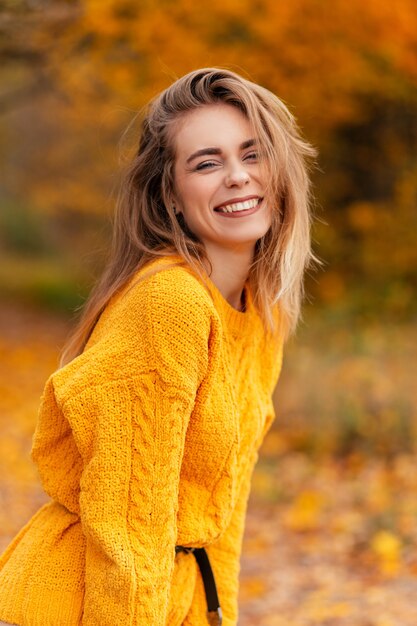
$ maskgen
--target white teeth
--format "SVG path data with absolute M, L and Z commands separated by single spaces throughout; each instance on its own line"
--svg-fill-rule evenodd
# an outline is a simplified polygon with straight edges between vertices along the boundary
M 236 212 L 251 209 L 257 206 L 259 202 L 260 198 L 255 198 L 253 199 L 228 205 L 221 207 L 217 210 L 224 212 Z

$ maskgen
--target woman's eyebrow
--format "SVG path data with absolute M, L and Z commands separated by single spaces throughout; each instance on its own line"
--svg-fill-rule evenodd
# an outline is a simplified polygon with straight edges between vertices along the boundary
M 204 148 L 199 150 L 195 152 L 189 157 L 188 157 L 186 161 L 187 165 L 189 163 L 196 158 L 201 156 L 208 155 L 218 155 L 222 152 L 220 148 L 212 147 L 207 147 L 209 148 Z
M 243 150 L 244 150 L 257 144 L 259 142 L 255 139 L 249 139 L 241 144 L 240 149 Z
M 198 157 L 208 155 L 218 155 L 222 153 L 222 149 L 215 147 L 208 147 L 199 150 L 195 152 L 187 158 L 186 163 L 189 164 L 193 160 Z M 240 145 L 239 149 L 242 150 L 249 148 L 256 144 L 258 142 L 254 139 L 250 139 L 245 141 Z

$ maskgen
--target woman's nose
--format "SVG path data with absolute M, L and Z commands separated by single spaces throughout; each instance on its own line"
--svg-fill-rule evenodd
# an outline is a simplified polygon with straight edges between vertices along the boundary
M 248 173 L 244 167 L 241 164 L 240 166 L 236 166 L 232 168 L 228 171 L 226 175 L 225 182 L 228 187 L 233 186 L 243 186 L 249 182 L 250 178 Z

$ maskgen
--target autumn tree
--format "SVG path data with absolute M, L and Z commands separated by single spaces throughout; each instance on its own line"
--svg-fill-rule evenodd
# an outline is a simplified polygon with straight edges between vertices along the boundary
M 64 247 L 82 240 L 88 221 L 93 228 L 111 213 L 118 166 L 118 142 L 122 132 L 145 102 L 183 73 L 200 66 L 225 65 L 266 86 L 290 104 L 307 136 L 320 150 L 319 168 L 315 175 L 320 220 L 315 231 L 319 254 L 328 265 L 317 286 L 310 287 L 332 305 L 357 292 L 356 306 L 363 307 L 359 285 L 393 311 L 403 314 L 411 304 L 411 287 L 417 265 L 413 228 L 416 202 L 415 107 L 417 100 L 417 14 L 412 0 L 399 0 L 395 3 L 352 0 L 295 0 L 289 4 L 266 0 L 213 0 L 206 12 L 189 0 L 80 0 L 76 2 L 27 2 L 8 2 L 1 15 L 3 101 L 0 140 L 5 159 L 3 197 L 17 199 L 33 212 L 44 215 Z M 129 135 L 134 147 L 137 128 L 134 124 Z

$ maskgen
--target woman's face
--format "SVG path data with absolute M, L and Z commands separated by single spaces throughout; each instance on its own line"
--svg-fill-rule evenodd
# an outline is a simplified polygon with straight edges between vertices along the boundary
M 264 199 L 266 183 L 259 156 L 259 150 L 249 122 L 240 110 L 231 105 L 220 103 L 211 105 L 205 105 L 186 114 L 179 120 L 174 136 L 175 148 L 175 195 L 174 200 L 177 213 L 182 213 L 188 227 L 202 241 L 208 252 L 220 247 L 228 249 L 254 251 L 255 242 L 266 234 L 271 225 L 271 210 Z

